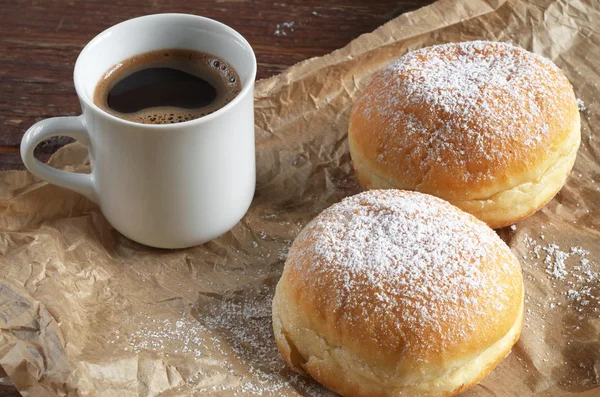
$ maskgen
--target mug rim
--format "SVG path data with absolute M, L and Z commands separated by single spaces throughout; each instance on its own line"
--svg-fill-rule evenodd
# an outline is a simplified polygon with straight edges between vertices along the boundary
M 86 44 L 79 54 L 75 63 L 73 77 L 76 94 L 80 100 L 86 104 L 89 108 L 94 110 L 114 121 L 137 127 L 165 129 L 175 129 L 183 126 L 188 127 L 194 124 L 201 124 L 211 120 L 232 108 L 248 94 L 253 95 L 254 84 L 256 79 L 257 67 L 256 57 L 253 48 L 249 43 L 239 32 L 227 25 L 214 19 L 192 14 L 178 13 L 160 13 L 158 14 L 150 14 L 126 20 L 111 26 L 98 34 Z M 194 19 L 200 22 L 205 22 L 212 23 L 217 25 L 240 40 L 250 51 L 252 59 L 252 66 L 248 83 L 243 86 L 239 94 L 232 100 L 224 106 L 210 114 L 191 120 L 177 123 L 159 124 L 152 124 L 138 123 L 120 118 L 102 109 L 83 93 L 83 88 L 79 86 L 77 77 L 79 68 L 78 66 L 82 61 L 83 54 L 87 51 L 107 34 L 111 34 L 113 29 L 119 26 L 141 19 L 154 19 L 165 17 L 180 17 Z

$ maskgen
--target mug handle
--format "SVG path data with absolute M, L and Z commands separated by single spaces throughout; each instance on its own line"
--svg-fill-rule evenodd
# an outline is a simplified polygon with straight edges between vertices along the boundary
M 88 132 L 84 124 L 82 115 L 74 117 L 58 117 L 46 119 L 36 123 L 27 130 L 22 139 L 20 148 L 21 158 L 27 169 L 36 176 L 46 181 L 61 187 L 72 190 L 83 195 L 92 201 L 97 202 L 97 198 L 96 191 L 93 180 L 93 173 L 87 174 L 82 174 L 63 171 L 53 168 L 41 162 L 34 157 L 34 150 L 38 144 L 47 139 L 56 136 L 67 136 L 75 139 L 87 146 L 91 145 Z

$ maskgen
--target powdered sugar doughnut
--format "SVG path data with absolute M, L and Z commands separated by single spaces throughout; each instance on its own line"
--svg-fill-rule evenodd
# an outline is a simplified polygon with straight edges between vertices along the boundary
M 369 191 L 347 198 L 325 210 L 302 230 L 291 247 L 273 302 L 273 323 L 277 344 L 286 361 L 297 371 L 305 372 L 327 387 L 345 396 L 452 396 L 471 387 L 488 374 L 508 353 L 520 334 L 523 311 L 523 285 L 520 265 L 505 243 L 485 223 L 442 200 L 425 194 L 390 189 Z
M 556 65 L 549 60 L 518 47 L 505 43 L 477 41 L 439 45 L 421 49 L 407 54 L 375 76 L 356 102 L 352 110 L 349 128 L 350 151 L 358 178 L 364 188 L 394 188 L 416 190 L 438 196 L 475 215 L 495 228 L 509 225 L 533 213 L 547 203 L 562 187 L 573 165 L 580 142 L 580 120 L 575 96 L 568 80 Z

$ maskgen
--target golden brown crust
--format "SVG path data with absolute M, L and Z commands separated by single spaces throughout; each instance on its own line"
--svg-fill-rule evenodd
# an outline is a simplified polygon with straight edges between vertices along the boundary
M 435 195 L 454 203 L 482 200 L 526 184 L 536 182 L 568 153 L 572 164 L 579 142 L 579 114 L 572 87 L 562 72 L 550 61 L 517 47 L 503 43 L 469 42 L 430 47 L 408 54 L 375 76 L 353 107 L 349 127 L 349 141 L 353 160 L 362 162 L 362 171 L 357 166 L 360 181 L 375 179 L 370 183 L 362 183 L 367 188 L 383 188 L 380 179 L 395 188 L 415 190 Z M 486 219 L 485 211 L 476 215 L 495 226 L 505 226 L 540 208 L 562 187 L 565 178 L 558 178 L 558 182 L 542 199 L 533 200 L 532 207 L 523 209 L 520 214 L 509 214 L 509 218 Z M 489 207 L 494 208 L 494 202 L 490 200 Z
M 531 215 L 550 201 L 562 187 L 573 166 L 576 158 L 580 140 L 580 132 L 579 119 L 570 136 L 569 140 L 565 141 L 562 148 L 557 154 L 557 158 L 550 168 L 544 171 L 540 171 L 540 167 L 532 168 L 529 172 L 532 176 L 530 181 L 507 190 L 499 192 L 489 197 L 463 200 L 459 199 L 451 200 L 452 204 L 474 215 L 488 224 L 491 228 L 498 228 L 514 224 Z M 353 163 L 355 172 L 360 183 L 365 189 L 394 188 L 394 185 L 379 175 L 380 171 L 373 166 L 366 160 L 361 152 L 353 148 L 353 142 L 350 147 L 353 154 Z
M 457 383 L 455 379 L 443 379 L 427 384 L 421 384 L 404 387 L 386 389 L 381 385 L 367 381 L 358 374 L 349 374 L 334 360 L 315 362 L 314 359 L 309 367 L 305 361 L 292 358 L 283 352 L 290 350 L 291 337 L 282 337 L 281 323 L 278 319 L 281 312 L 287 309 L 280 309 L 275 300 L 273 310 L 275 332 L 275 338 L 280 351 L 289 365 L 298 372 L 308 374 L 330 389 L 346 397 L 384 397 L 401 396 L 424 397 L 450 397 L 455 396 L 475 386 L 494 370 L 509 353 L 512 347 L 518 340 L 521 332 L 523 315 L 522 311 L 510 333 L 493 347 L 488 350 L 486 356 L 475 361 L 460 369 L 459 373 L 466 381 Z
M 380 191 L 372 190 L 345 200 L 322 213 L 303 230 L 292 246 L 273 303 L 273 322 L 277 344 L 285 359 L 297 371 L 306 372 L 325 385 L 346 396 L 393 396 L 403 390 L 417 396 L 450 396 L 454 390 L 472 385 L 484 376 L 504 357 L 518 337 L 521 324 L 523 293 L 520 265 L 506 245 L 482 222 L 439 199 L 418 193 L 392 190 Z M 482 360 L 475 367 L 463 370 L 477 360 Z

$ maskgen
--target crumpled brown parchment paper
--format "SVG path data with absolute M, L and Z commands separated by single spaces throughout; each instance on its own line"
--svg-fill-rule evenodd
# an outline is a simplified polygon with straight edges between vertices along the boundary
M 26 172 L 12 171 L 0 174 L 0 363 L 24 396 L 162 396 L 331 395 L 317 384 L 289 371 L 277 352 L 271 333 L 270 302 L 290 244 L 302 227 L 324 208 L 360 190 L 353 175 L 346 137 L 349 110 L 353 99 L 375 71 L 410 50 L 437 43 L 482 39 L 513 42 L 555 61 L 572 82 L 582 110 L 582 143 L 576 165 L 564 189 L 540 212 L 511 228 L 498 230 L 523 264 L 527 296 L 523 336 L 506 360 L 467 396 L 600 396 L 600 86 L 600 2 L 588 1 L 442 0 L 432 5 L 399 17 L 332 54 L 302 62 L 278 76 L 258 82 L 256 87 L 257 183 L 256 197 L 246 217 L 223 237 L 202 246 L 184 250 L 168 251 L 140 246 L 113 231 L 96 206 L 79 195 L 41 182 Z M 86 148 L 75 143 L 62 149 L 50 161 L 57 168 L 86 172 Z

